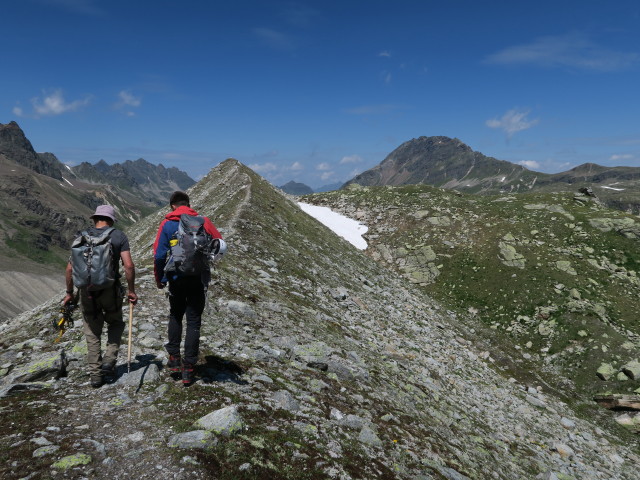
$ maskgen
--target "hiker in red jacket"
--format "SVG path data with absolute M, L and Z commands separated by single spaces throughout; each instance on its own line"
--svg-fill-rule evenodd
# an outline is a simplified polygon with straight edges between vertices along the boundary
M 157 287 L 161 289 L 169 284 L 169 294 L 170 310 L 168 328 L 168 342 L 164 345 L 169 355 L 167 366 L 171 372 L 182 372 L 183 384 L 188 385 L 194 381 L 194 368 L 198 360 L 201 319 L 205 304 L 205 297 L 210 279 L 210 272 L 206 258 L 202 271 L 185 273 L 174 267 L 174 257 L 180 253 L 179 230 L 182 215 L 193 216 L 195 221 L 204 221 L 204 229 L 209 236 L 217 240 L 218 248 L 224 244 L 221 234 L 207 217 L 200 217 L 196 211 L 191 208 L 189 196 L 185 192 L 177 191 L 172 194 L 169 202 L 172 211 L 166 215 L 159 227 L 154 245 L 154 272 Z M 184 358 L 181 357 L 182 321 L 186 314 L 186 331 L 184 345 Z

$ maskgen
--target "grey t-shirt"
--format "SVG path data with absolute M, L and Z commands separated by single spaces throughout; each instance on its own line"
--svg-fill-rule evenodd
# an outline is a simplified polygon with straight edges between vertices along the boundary
M 111 242 L 113 250 L 113 259 L 115 264 L 114 267 L 116 274 L 116 278 L 120 278 L 119 269 L 121 252 L 130 251 L 130 247 L 128 237 L 121 231 L 115 228 L 110 234 Z M 86 231 L 93 236 L 99 236 L 110 227 L 106 226 L 101 228 L 91 227 Z

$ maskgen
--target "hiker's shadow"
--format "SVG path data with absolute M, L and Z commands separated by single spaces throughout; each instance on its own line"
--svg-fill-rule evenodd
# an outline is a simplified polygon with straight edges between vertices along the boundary
M 245 385 L 249 383 L 240 377 L 245 373 L 241 366 L 230 360 L 226 360 L 220 357 L 213 355 L 205 356 L 205 364 L 197 366 L 197 372 L 201 379 L 202 383 L 209 384 L 216 382 L 232 382 L 241 385 Z

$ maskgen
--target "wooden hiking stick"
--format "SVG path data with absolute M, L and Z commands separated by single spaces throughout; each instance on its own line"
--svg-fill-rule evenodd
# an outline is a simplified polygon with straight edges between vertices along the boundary
M 128 373 L 130 373 L 131 361 L 132 339 L 132 330 L 133 308 L 133 303 L 129 301 L 129 320 L 128 343 Z

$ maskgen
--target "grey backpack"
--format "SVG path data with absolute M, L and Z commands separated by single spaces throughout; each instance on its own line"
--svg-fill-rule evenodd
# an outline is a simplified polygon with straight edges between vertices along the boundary
M 176 273 L 181 276 L 194 276 L 199 275 L 209 269 L 209 257 L 212 252 L 213 237 L 206 232 L 204 225 L 205 219 L 201 216 L 193 216 L 183 213 L 180 217 L 179 226 L 174 239 L 171 243 L 171 253 L 166 266 L 166 271 L 170 273 Z
M 113 256 L 113 250 L 110 235 L 114 228 L 112 227 L 107 229 L 98 236 L 91 235 L 86 231 L 82 231 L 79 237 L 74 240 L 71 246 L 71 260 L 74 285 L 79 288 L 85 288 L 89 291 L 95 291 L 102 290 L 109 287 L 114 284 L 115 278 L 115 268 Z

